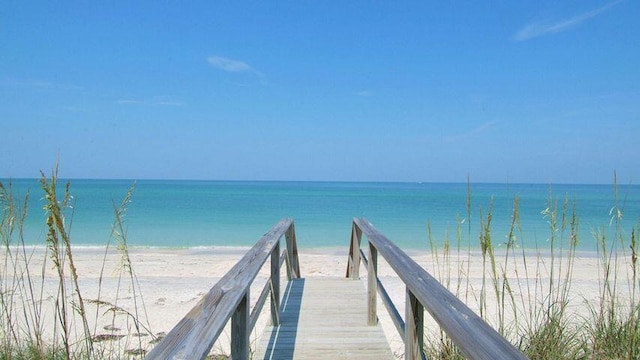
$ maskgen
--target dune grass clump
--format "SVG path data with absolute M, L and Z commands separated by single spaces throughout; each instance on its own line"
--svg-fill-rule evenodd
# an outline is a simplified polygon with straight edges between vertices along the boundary
M 485 217 L 480 211 L 478 242 L 475 248 L 471 239 L 471 191 L 469 185 L 467 200 L 467 219 L 457 221 L 455 253 L 457 257 L 453 259 L 449 237 L 445 234 L 441 252 L 429 228 L 428 237 L 434 260 L 435 274 L 442 283 L 470 306 L 475 307 L 482 318 L 496 328 L 498 332 L 532 359 L 640 359 L 640 304 L 638 300 L 638 245 L 636 236 L 640 228 L 637 224 L 627 233 L 622 225 L 624 207 L 618 204 L 617 186 L 614 182 L 614 205 L 610 211 L 611 223 L 593 233 L 597 246 L 599 294 L 595 303 L 588 300 L 585 294 L 576 294 L 571 290 L 575 279 L 574 269 L 579 238 L 579 223 L 575 201 L 566 196 L 560 201 L 550 193 L 546 207 L 540 214 L 548 226 L 548 237 L 544 247 L 537 247 L 533 250 L 520 247 L 517 239 L 522 238 L 523 230 L 521 226 L 518 197 L 514 198 L 510 226 L 505 241 L 495 246 L 492 231 L 492 199 Z M 463 359 L 462 354 L 441 330 L 425 338 L 425 351 L 428 357 L 447 359 Z M 476 248 L 480 248 L 481 274 L 470 274 L 470 263 Z M 467 248 L 462 247 L 462 226 L 467 223 Z M 457 269 L 457 273 L 452 274 L 451 269 Z
M 638 297 L 638 250 L 637 235 L 640 225 L 632 229 L 628 240 L 623 226 L 624 205 L 619 203 L 617 187 L 614 193 L 615 202 L 609 213 L 611 218 L 609 228 L 613 228 L 613 238 L 610 242 L 606 235 L 606 228 L 597 229 L 593 235 L 598 241 L 598 257 L 601 270 L 599 304 L 590 306 L 590 321 L 586 327 L 591 339 L 591 352 L 594 357 L 605 358 L 622 358 L 635 359 L 640 358 L 640 303 Z
M 69 341 L 64 345 L 64 341 L 49 342 L 45 340 L 44 329 L 45 325 L 45 295 L 43 291 L 44 273 L 44 267 L 39 277 L 30 271 L 30 265 L 33 259 L 33 252 L 25 245 L 23 227 L 27 215 L 29 192 L 25 196 L 24 201 L 20 202 L 13 196 L 13 187 L 11 183 L 6 186 L 0 181 L 0 206 L 2 212 L 0 218 L 0 240 L 2 244 L 2 263 L 0 269 L 0 359 L 63 359 L 71 357 L 70 351 L 71 345 Z M 56 336 L 62 336 L 58 325 L 62 322 L 66 322 L 68 318 L 59 317 L 55 323 L 55 329 Z M 51 236 L 56 236 L 55 219 L 48 219 L 49 226 L 53 228 Z M 56 316 L 61 314 L 62 303 L 56 302 Z M 65 308 L 72 303 L 65 301 Z
M 77 269 L 74 262 L 70 234 L 67 228 L 72 220 L 72 215 L 67 219 L 66 209 L 72 211 L 70 188 L 70 182 L 66 184 L 62 200 L 58 200 L 57 191 L 57 168 L 49 181 L 43 173 L 41 177 L 41 186 L 45 193 L 45 204 L 44 208 L 46 216 L 47 233 L 46 238 L 47 254 L 52 263 L 58 277 L 58 289 L 55 300 L 55 319 L 56 327 L 53 332 L 59 331 L 65 356 L 70 359 L 73 354 L 79 353 L 90 357 L 93 353 L 93 343 L 89 327 L 85 303 L 78 281 Z M 75 341 L 72 327 L 75 321 L 81 322 L 82 330 L 79 341 L 74 344 L 75 349 L 72 350 L 72 345 Z M 68 280 L 67 271 L 72 278 Z
M 0 359 L 102 359 L 134 358 L 145 354 L 146 350 L 141 341 L 142 334 L 154 335 L 141 319 L 146 318 L 143 301 L 128 252 L 124 215 L 133 191 L 132 187 L 119 207 L 114 205 L 115 218 L 111 238 L 115 240 L 121 261 L 115 302 L 107 302 L 100 298 L 103 276 L 101 271 L 98 299 L 88 299 L 81 290 L 78 271 L 73 255 L 73 249 L 70 229 L 73 221 L 73 201 L 69 181 L 59 194 L 57 167 L 48 179 L 43 173 L 40 180 L 44 203 L 45 227 L 44 251 L 25 244 L 23 228 L 28 213 L 29 191 L 22 202 L 15 198 L 11 181 L 6 186 L 0 181 L 0 239 L 2 250 L 0 261 Z M 137 344 L 132 344 L 129 336 L 110 334 L 100 334 L 97 325 L 105 314 L 111 315 L 113 320 L 118 316 L 126 316 L 138 337 Z M 119 298 L 132 297 L 135 303 L 131 312 L 118 305 Z M 120 294 L 126 279 L 130 284 L 128 294 Z M 102 269 L 104 270 L 109 247 L 107 243 Z M 95 306 L 95 318 L 90 316 L 89 306 Z M 54 274 L 53 293 L 51 289 L 51 270 Z

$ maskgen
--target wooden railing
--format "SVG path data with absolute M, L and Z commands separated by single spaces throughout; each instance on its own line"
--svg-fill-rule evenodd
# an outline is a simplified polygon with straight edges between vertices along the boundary
M 357 218 L 353 222 L 347 272 L 347 278 L 359 279 L 359 270 L 361 259 L 366 265 L 368 276 L 368 325 L 377 325 L 376 293 L 378 292 L 405 344 L 405 360 L 424 359 L 423 347 L 424 331 L 424 310 L 426 309 L 468 359 L 527 359 L 527 357 L 512 345 L 496 331 L 392 242 L 376 230 L 372 224 L 365 219 Z M 406 285 L 406 300 L 404 321 L 376 274 L 378 254 L 381 255 Z M 363 233 L 368 240 L 369 260 L 361 249 L 361 241 Z
M 148 354 L 145 359 L 204 359 L 230 319 L 231 321 L 231 355 L 233 359 L 249 359 L 249 336 L 267 299 L 271 294 L 271 320 L 274 325 L 278 325 L 280 316 L 280 271 L 282 264 L 286 262 L 288 280 L 300 277 L 297 247 L 293 219 L 283 219 L 278 223 L 255 244 L 233 268 L 220 279 L 203 298 Z M 269 257 L 271 261 L 271 274 L 255 304 L 253 309 L 250 313 L 250 288 L 258 273 Z M 280 240 L 284 234 L 286 241 L 286 249 L 280 252 Z

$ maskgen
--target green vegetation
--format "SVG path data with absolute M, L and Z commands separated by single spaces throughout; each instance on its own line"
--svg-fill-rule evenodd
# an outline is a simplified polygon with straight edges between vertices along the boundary
M 433 258 L 431 272 L 448 288 L 475 310 L 500 333 L 533 359 L 640 359 L 639 248 L 637 236 L 640 228 L 636 223 L 629 232 L 623 220 L 624 208 L 620 204 L 615 183 L 610 223 L 591 232 L 598 245 L 594 265 L 597 269 L 598 294 L 576 296 L 576 287 L 581 280 L 575 270 L 579 237 L 579 223 L 575 203 L 568 196 L 558 199 L 550 192 L 546 208 L 540 214 L 548 222 L 548 236 L 544 246 L 534 249 L 520 248 L 518 239 L 523 237 L 519 209 L 519 198 L 514 198 L 509 231 L 498 244 L 492 231 L 492 202 L 486 212 L 479 210 L 479 219 L 472 224 L 473 202 L 470 185 L 466 203 L 466 218 L 458 219 L 453 244 L 447 233 L 442 244 L 436 242 L 429 226 L 428 232 Z M 86 297 L 81 288 L 73 256 L 70 228 L 73 218 L 73 200 L 68 182 L 60 196 L 56 169 L 49 179 L 42 173 L 41 184 L 44 195 L 46 221 L 45 252 L 26 246 L 23 231 L 29 195 L 19 200 L 14 198 L 11 184 L 0 183 L 0 337 L 0 359 L 62 359 L 129 358 L 143 356 L 150 346 L 142 341 L 143 334 L 156 340 L 147 321 L 146 308 L 129 253 L 125 224 L 127 208 L 136 185 L 131 187 L 120 204 L 114 204 L 114 218 L 110 240 L 106 245 L 98 282 L 100 290 L 95 298 Z M 463 357 L 448 337 L 439 330 L 427 331 L 425 350 L 429 358 L 458 359 Z M 107 260 L 114 250 L 119 259 L 116 292 L 107 297 L 102 290 Z M 45 291 L 46 274 L 53 272 L 56 281 L 54 294 Z M 123 320 L 129 336 L 114 334 L 118 320 Z M 473 259 L 480 259 L 480 274 L 471 273 Z M 134 302 L 129 311 L 119 302 L 128 297 Z M 100 328 L 98 324 L 106 317 L 110 318 L 110 325 Z M 478 226 L 476 237 L 473 226 Z
M 21 203 L 14 196 L 11 182 L 6 185 L 0 182 L 0 238 L 2 249 L 0 260 L 0 359 L 59 359 L 134 358 L 144 355 L 148 346 L 142 343 L 142 336 L 150 335 L 153 341 L 155 336 L 141 319 L 146 319 L 145 308 L 139 285 L 129 257 L 124 220 L 126 209 L 133 192 L 133 185 L 119 207 L 114 204 L 114 219 L 110 241 L 106 246 L 99 279 L 99 291 L 96 299 L 87 299 L 81 289 L 76 265 L 74 261 L 70 230 L 73 219 L 73 198 L 70 191 L 70 182 L 65 185 L 63 193 L 59 195 L 57 167 L 49 179 L 42 173 L 40 186 L 44 192 L 44 207 L 46 222 L 46 250 L 42 251 L 35 247 L 25 245 L 23 227 L 27 213 L 29 193 Z M 115 242 L 121 260 L 119 265 L 115 301 L 102 299 L 102 284 L 105 265 L 110 254 L 111 241 Z M 116 318 L 125 317 L 129 336 L 114 334 Z M 133 311 L 126 311 L 119 303 L 125 296 L 134 300 Z M 111 325 L 98 330 L 98 324 L 106 316 L 111 316 Z M 95 308 L 93 315 L 89 313 L 90 306 Z M 130 343 L 132 338 L 137 338 L 136 344 Z M 51 285 L 51 278 L 55 278 L 55 284 Z M 111 333 L 98 333 L 106 329 Z M 50 276 L 52 270 L 56 276 Z
M 614 183 L 614 203 L 610 213 L 611 223 L 593 232 L 598 245 L 593 272 L 598 277 L 586 280 L 599 282 L 599 294 L 576 294 L 575 287 L 586 274 L 575 274 L 575 262 L 578 257 L 579 225 L 575 203 L 566 196 L 560 201 L 550 192 L 547 207 L 540 213 L 548 223 L 548 237 L 545 247 L 526 250 L 518 246 L 518 238 L 522 238 L 523 230 L 520 225 L 519 198 L 514 198 L 510 227 L 505 241 L 496 246 L 491 229 L 492 203 L 485 216 L 480 209 L 478 238 L 480 251 L 481 274 L 470 273 L 475 251 L 472 246 L 471 207 L 471 191 L 469 186 L 467 201 L 467 218 L 457 222 L 456 237 L 457 246 L 452 257 L 450 238 L 446 234 L 441 247 L 436 241 L 428 228 L 428 235 L 433 255 L 433 269 L 429 269 L 443 284 L 473 308 L 501 334 L 533 359 L 640 359 L 640 305 L 638 301 L 638 251 L 637 234 L 640 228 L 635 224 L 629 233 L 623 226 L 623 209 L 619 204 L 617 187 Z M 462 354 L 442 331 L 434 330 L 426 334 L 425 350 L 429 358 L 462 359 Z M 462 224 L 467 222 L 467 248 L 463 246 Z

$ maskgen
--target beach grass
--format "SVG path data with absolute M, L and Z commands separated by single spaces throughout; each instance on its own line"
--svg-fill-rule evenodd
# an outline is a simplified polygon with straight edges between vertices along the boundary
M 6 185 L 0 182 L 0 205 L 2 213 L 0 220 L 0 237 L 3 253 L 0 271 L 0 359 L 112 359 L 141 357 L 148 350 L 141 340 L 143 336 L 155 337 L 143 319 L 147 319 L 143 299 L 128 253 L 124 215 L 133 192 L 133 185 L 120 206 L 114 206 L 114 219 L 111 237 L 115 243 L 121 259 L 115 301 L 101 300 L 101 289 L 95 299 L 86 298 L 80 286 L 78 272 L 74 260 L 71 233 L 74 207 L 69 182 L 64 185 L 61 194 L 56 166 L 50 177 L 42 174 L 40 182 L 43 193 L 46 230 L 45 240 L 46 252 L 37 252 L 34 247 L 25 245 L 23 228 L 28 211 L 29 192 L 25 196 L 24 202 L 14 198 L 11 181 Z M 113 334 L 114 326 L 110 328 L 110 333 L 101 333 L 97 326 L 105 316 L 111 316 L 113 326 L 116 318 L 125 317 L 127 322 L 138 336 L 126 336 Z M 55 274 L 54 295 L 46 291 L 46 273 L 52 270 Z M 117 303 L 124 297 L 132 298 L 134 302 L 133 311 L 126 310 Z M 102 268 L 103 271 L 109 255 L 110 240 L 106 247 Z M 92 316 L 88 311 L 89 306 L 96 308 Z M 138 344 L 131 344 L 131 338 L 138 339 Z M 39 270 L 33 263 L 41 264 Z M 103 279 L 101 270 L 99 282 Z
M 638 224 L 629 225 L 624 217 L 624 206 L 614 179 L 609 223 L 595 229 L 580 229 L 576 200 L 565 194 L 557 198 L 550 189 L 546 207 L 539 213 L 548 226 L 546 237 L 532 249 L 520 246 L 527 232 L 521 225 L 518 196 L 513 199 L 510 226 L 506 234 L 495 234 L 493 228 L 493 203 L 475 204 L 470 181 L 468 186 L 464 217 L 458 218 L 453 232 L 445 234 L 440 242 L 427 225 L 427 231 L 433 262 L 427 269 L 457 296 L 476 311 L 501 334 L 532 359 L 640 359 L 640 306 L 638 298 Z M 83 293 L 74 261 L 71 232 L 74 207 L 70 184 L 58 185 L 57 169 L 48 177 L 42 174 L 41 187 L 44 194 L 46 233 L 45 238 L 46 252 L 40 268 L 34 269 L 36 252 L 25 244 L 23 228 L 28 211 L 29 192 L 21 200 L 14 197 L 11 184 L 0 183 L 0 238 L 3 254 L 0 265 L 0 359 L 109 359 L 142 357 L 160 337 L 152 332 L 143 296 L 129 251 L 127 232 L 127 209 L 135 189 L 134 183 L 121 201 L 113 204 L 114 217 L 111 234 L 105 248 L 98 283 L 104 280 L 107 259 L 114 254 L 118 257 L 116 294 L 103 294 L 101 285 L 96 297 L 88 297 Z M 581 282 L 574 272 L 575 261 L 582 256 L 592 256 L 596 259 L 598 290 L 597 296 L 576 295 L 575 287 Z M 445 334 L 437 329 L 430 329 L 425 340 L 425 351 L 430 358 L 459 359 L 463 355 Z M 577 249 L 581 237 L 584 233 L 596 240 L 597 247 L 591 255 L 580 254 Z M 45 273 L 53 268 L 57 283 L 54 297 L 44 292 Z M 471 261 L 476 258 L 481 260 L 480 274 L 472 273 Z M 125 324 L 127 336 L 116 334 L 117 324 Z M 119 301 L 132 298 L 133 306 L 123 306 Z M 106 316 L 110 325 L 101 326 Z M 142 341 L 147 335 L 152 341 Z
M 638 245 L 636 237 L 640 227 L 634 223 L 629 230 L 624 222 L 624 206 L 619 202 L 617 185 L 614 180 L 610 223 L 590 232 L 596 243 L 597 268 L 594 272 L 600 287 L 596 302 L 573 292 L 573 285 L 580 281 L 574 274 L 574 264 L 579 255 L 577 250 L 580 232 L 575 199 L 566 194 L 560 199 L 554 196 L 550 188 L 547 206 L 540 213 L 549 226 L 547 238 L 533 249 L 519 247 L 519 241 L 527 231 L 521 227 L 518 196 L 514 198 L 509 231 L 497 245 L 492 229 L 492 200 L 484 213 L 479 206 L 476 234 L 472 229 L 472 197 L 470 184 L 467 199 L 467 217 L 457 222 L 455 245 L 453 251 L 449 235 L 445 234 L 442 243 L 438 243 L 428 228 L 427 232 L 433 258 L 432 271 L 442 284 L 473 308 L 503 336 L 533 359 L 640 359 L 640 305 L 638 301 Z M 462 354 L 441 330 L 426 332 L 425 351 L 429 358 L 462 359 Z M 469 273 L 471 254 L 480 247 L 482 270 L 480 275 Z M 467 228 L 466 248 L 463 230 L 464 224 Z

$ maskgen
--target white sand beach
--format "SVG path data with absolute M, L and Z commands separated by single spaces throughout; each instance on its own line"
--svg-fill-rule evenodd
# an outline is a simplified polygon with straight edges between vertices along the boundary
M 87 307 L 93 335 L 126 335 L 115 342 L 123 349 L 151 349 L 154 337 L 167 333 L 242 256 L 247 249 L 211 248 L 171 249 L 130 249 L 130 256 L 139 287 L 134 297 L 132 282 L 126 275 L 119 280 L 121 266 L 119 254 L 112 250 L 105 259 L 104 248 L 76 248 L 72 254 L 78 270 L 81 293 L 85 300 L 99 300 L 113 304 L 137 317 L 146 328 L 141 333 L 152 333 L 138 338 L 132 317 L 121 311 L 111 312 L 103 303 L 97 311 L 95 304 Z M 410 256 L 436 278 L 449 279 L 449 288 L 461 296 L 473 310 L 478 311 L 479 293 L 482 286 L 482 257 L 478 253 L 462 254 L 460 260 L 452 259 L 448 264 L 436 263 L 430 253 L 413 251 Z M 541 287 L 547 287 L 551 268 L 551 257 L 528 255 L 526 273 L 519 254 L 520 264 L 510 262 L 506 264 L 516 304 L 539 304 L 545 299 L 535 298 Z M 587 303 L 597 304 L 600 290 L 598 258 L 592 255 L 577 255 L 575 259 L 570 291 L 570 311 L 588 315 Z M 348 248 L 325 250 L 300 250 L 299 258 L 302 277 L 345 277 Z M 404 307 L 405 286 L 383 259 L 379 259 L 379 277 L 402 314 Z M 378 306 L 380 321 L 395 354 L 402 355 L 403 345 L 381 302 Z M 44 298 L 52 305 L 57 289 L 56 273 L 50 263 L 45 266 Z M 44 249 L 38 249 L 33 253 L 30 268 L 32 274 L 39 282 Z M 269 268 L 267 263 L 253 286 L 251 298 L 254 302 L 266 280 Z M 493 291 L 489 289 L 487 315 L 489 322 L 497 321 L 497 304 Z M 228 353 L 229 332 L 224 332 L 213 351 L 219 353 Z M 268 321 L 268 306 L 267 305 L 252 337 L 255 341 Z M 555 258 L 555 277 L 567 270 L 567 260 Z M 52 311 L 45 311 L 48 320 L 45 331 L 52 326 Z M 424 319 L 428 327 L 436 329 L 428 314 Z M 462 279 L 469 278 L 469 283 L 462 281 L 458 290 L 457 278 L 462 273 Z M 361 270 L 362 283 L 366 286 L 366 269 Z M 503 256 L 498 262 L 499 268 L 505 266 Z M 629 287 L 621 286 L 621 292 Z M 100 283 L 101 270 L 104 275 Z M 487 286 L 492 286 L 487 278 Z M 513 318 L 509 312 L 506 317 Z

